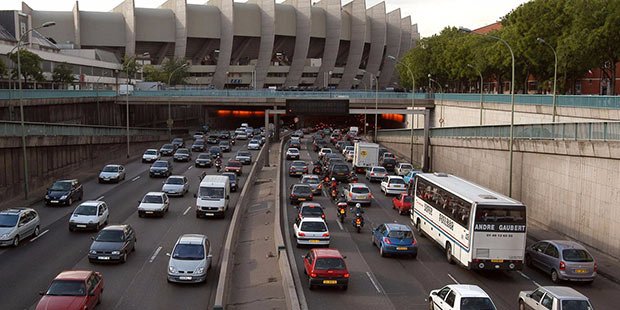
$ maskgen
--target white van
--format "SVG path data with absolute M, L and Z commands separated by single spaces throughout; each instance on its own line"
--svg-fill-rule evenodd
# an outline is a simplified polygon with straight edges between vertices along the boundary
M 249 127 L 248 123 L 242 123 L 241 126 L 241 128 L 245 128 Z
M 217 216 L 224 217 L 229 205 L 230 196 L 230 180 L 228 176 L 218 175 L 206 175 L 202 180 L 199 186 L 197 195 L 195 193 L 196 201 L 196 217 L 199 218 L 205 216 Z

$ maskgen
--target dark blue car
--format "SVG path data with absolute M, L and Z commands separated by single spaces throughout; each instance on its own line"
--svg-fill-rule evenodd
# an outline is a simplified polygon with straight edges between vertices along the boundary
M 386 223 L 380 225 L 372 231 L 372 242 L 379 248 L 381 256 L 385 256 L 389 254 L 402 255 L 408 255 L 413 258 L 417 258 L 417 242 L 414 236 L 412 229 L 406 225 L 394 223 Z

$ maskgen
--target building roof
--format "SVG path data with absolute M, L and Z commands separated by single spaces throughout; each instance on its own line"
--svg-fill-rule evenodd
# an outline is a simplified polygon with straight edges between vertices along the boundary
M 0 26 L 0 40 L 7 41 L 15 42 L 17 41 L 13 35 L 1 25 Z
M 488 25 L 472 30 L 472 32 L 480 34 L 486 34 L 496 30 L 498 30 L 502 28 L 502 26 L 501 22 L 498 21 L 498 22 Z

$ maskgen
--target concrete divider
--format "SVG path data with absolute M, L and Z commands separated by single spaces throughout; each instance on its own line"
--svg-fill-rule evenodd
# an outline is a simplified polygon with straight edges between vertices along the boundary
M 226 305 L 229 287 L 231 278 L 230 275 L 234 262 L 234 246 L 238 237 L 238 229 L 237 224 L 239 223 L 247 202 L 248 193 L 253 184 L 252 182 L 258 169 L 262 169 L 265 158 L 269 154 L 268 149 L 269 145 L 264 145 L 256 159 L 250 172 L 247 176 L 247 180 L 236 203 L 227 235 L 222 251 L 220 267 L 220 272 L 215 296 L 215 300 L 213 309 L 224 309 Z

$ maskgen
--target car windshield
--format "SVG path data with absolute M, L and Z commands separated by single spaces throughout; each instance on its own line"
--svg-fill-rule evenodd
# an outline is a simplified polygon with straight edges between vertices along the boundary
M 204 145 L 204 141 L 202 140 L 196 140 L 194 143 L 194 145 Z
M 171 184 L 180 185 L 184 184 L 184 182 L 183 178 L 177 177 L 171 177 L 167 179 L 166 184 Z
M 318 270 L 332 270 L 336 269 L 338 270 L 342 270 L 346 268 L 343 259 L 339 258 L 317 258 L 314 268 Z
M 213 187 L 200 187 L 199 192 L 199 196 L 200 198 L 213 199 L 223 199 L 225 190 L 223 187 L 217 187 L 219 188 Z
M 162 196 L 158 195 L 147 195 L 143 198 L 142 202 L 145 203 L 162 203 L 163 201 L 163 200 Z
M 404 200 L 404 202 L 412 203 L 413 199 L 412 200 L 412 196 L 406 195 L 408 196 L 405 196 L 403 200 Z
M 348 172 L 349 170 L 348 166 L 346 165 L 334 165 L 332 169 L 335 172 Z
M 167 163 L 162 161 L 158 161 L 154 163 L 153 166 L 154 167 L 167 167 Z
M 242 166 L 240 162 L 234 161 L 230 161 L 232 162 L 228 162 L 227 166 L 230 167 L 240 167 Z
M 298 153 L 300 152 L 296 149 L 289 149 L 288 152 L 291 153 Z
M 388 157 L 386 158 L 385 158 L 383 162 L 386 163 L 393 164 L 395 163 L 395 159 L 393 158 Z
M 143 154 L 148 155 L 157 155 L 157 151 L 153 150 L 148 150 Z
M 168 149 L 166 150 L 172 149 L 175 147 L 171 144 L 166 144 L 162 146 L 162 149 Z
M 302 167 L 306 166 L 306 163 L 304 162 L 294 162 L 290 165 L 293 166 Z
M 589 302 L 590 301 L 584 300 L 562 300 L 562 310 L 592 310 L 593 308 Z
M 212 147 L 211 149 L 210 147 L 210 152 L 213 153 L 220 153 L 221 149 L 218 147 Z
M 172 141 L 174 145 L 174 143 L 183 143 L 183 140 L 180 138 L 176 138 Z
M 318 178 L 315 178 L 307 177 L 302 179 L 302 183 L 311 184 L 318 184 L 319 182 Z
M 14 227 L 16 224 L 18 220 L 18 215 L 14 214 L 0 214 L 0 227 Z
M 50 188 L 50 190 L 55 191 L 69 191 L 71 188 L 71 183 L 69 182 L 55 182 Z
M 410 165 L 407 164 L 399 166 L 402 168 L 400 169 L 408 169 L 410 170 L 414 168 Z
M 310 232 L 326 232 L 327 228 L 323 222 L 303 222 L 300 229 L 303 231 Z
M 224 141 L 225 142 L 220 142 L 219 145 L 222 146 L 228 146 L 228 142 Z
M 231 181 L 235 181 L 236 179 L 236 174 L 234 173 L 225 173 L 222 175 L 228 176 L 230 180 Z
M 117 166 L 105 166 L 102 171 L 103 172 L 117 172 L 119 171 L 119 167 Z
M 351 191 L 356 194 L 368 194 L 370 192 L 368 188 L 367 187 L 363 187 L 357 186 L 359 187 L 353 187 Z
M 405 184 L 404 180 L 399 178 L 392 178 L 390 181 L 391 184 Z
M 393 230 L 388 233 L 388 237 L 392 238 L 405 239 L 409 239 L 413 238 L 413 235 L 411 231 L 405 231 Z
M 460 309 L 463 310 L 494 310 L 496 309 L 492 302 L 489 298 L 485 297 L 465 297 L 461 298 L 461 305 Z
M 189 154 L 189 151 L 186 149 L 180 149 L 175 152 L 178 154 Z
M 54 280 L 51 284 L 49 288 L 46 293 L 46 295 L 57 296 L 86 296 L 86 289 L 84 281 L 70 280 Z
M 98 235 L 95 240 L 95 241 L 102 242 L 123 242 L 123 232 L 120 230 L 102 230 Z
M 200 154 L 198 157 L 198 159 L 210 159 L 210 156 L 207 154 Z
M 593 258 L 586 250 L 582 249 L 565 249 L 562 251 L 562 255 L 565 261 L 572 262 L 591 262 L 594 260 Z
M 323 215 L 323 211 L 321 208 L 317 207 L 304 207 L 302 210 L 301 214 L 304 216 L 313 216 L 320 217 Z
M 374 168 L 373 167 L 372 172 L 377 173 L 387 173 L 387 170 L 385 168 L 381 167 L 376 167 L 378 168 Z
M 322 149 L 321 152 L 324 153 L 331 153 L 332 152 L 331 149 Z
M 95 205 L 81 205 L 77 207 L 74 213 L 74 214 L 78 215 L 91 216 L 97 215 L 97 208 L 99 208 Z
M 310 194 L 311 192 L 311 188 L 307 186 L 297 186 L 293 188 L 293 193 L 298 194 Z
M 241 151 L 237 153 L 237 156 L 250 156 L 250 153 L 248 152 L 244 152 L 246 151 L 242 152 Z
M 176 259 L 185 260 L 201 260 L 205 258 L 204 247 L 200 244 L 177 244 L 174 249 L 172 256 L 172 258 Z

